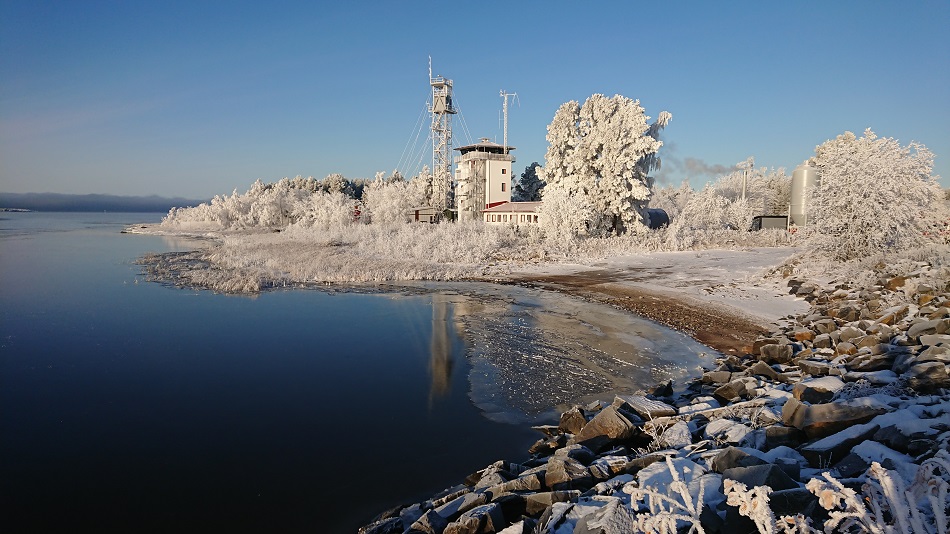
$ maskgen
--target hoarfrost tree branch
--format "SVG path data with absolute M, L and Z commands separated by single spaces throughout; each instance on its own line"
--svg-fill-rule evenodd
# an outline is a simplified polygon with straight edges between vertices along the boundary
M 651 196 L 652 178 L 648 175 L 661 164 L 656 154 L 663 143 L 656 138 L 673 117 L 667 112 L 661 112 L 656 122 L 650 124 L 639 102 L 620 95 L 608 98 L 600 93 L 588 98 L 582 106 L 576 101 L 567 102 L 560 107 L 548 128 L 547 139 L 549 143 L 542 178 L 548 183 L 544 192 L 560 190 L 571 196 L 583 192 L 593 205 L 593 216 L 587 221 L 571 221 L 571 225 L 583 222 L 589 234 L 600 235 L 609 233 L 638 232 L 647 229 L 649 221 L 645 211 Z
M 924 145 L 914 142 L 902 147 L 894 138 L 879 138 L 868 128 L 860 139 L 849 131 L 818 146 L 810 163 L 819 170 L 820 184 L 811 191 L 810 200 L 815 247 L 837 260 L 848 260 L 880 253 L 894 253 L 939 242 L 948 217 L 936 176 L 932 175 L 933 155 Z

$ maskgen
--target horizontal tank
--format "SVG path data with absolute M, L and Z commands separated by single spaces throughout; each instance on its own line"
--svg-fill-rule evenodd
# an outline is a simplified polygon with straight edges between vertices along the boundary
M 817 169 L 804 162 L 793 171 L 791 182 L 791 196 L 789 213 L 791 225 L 804 226 L 808 224 L 807 206 L 808 198 L 811 190 L 819 184 L 819 177 Z

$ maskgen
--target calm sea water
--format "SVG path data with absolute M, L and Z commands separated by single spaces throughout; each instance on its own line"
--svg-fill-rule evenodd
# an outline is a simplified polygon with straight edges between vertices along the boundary
M 674 365 L 682 373 L 699 364 L 701 347 L 686 339 L 629 316 L 544 300 L 555 297 L 464 284 L 385 294 L 336 293 L 307 290 L 272 291 L 253 297 L 230 296 L 145 283 L 134 261 L 145 253 L 193 249 L 191 241 L 119 233 L 128 224 L 158 220 L 159 215 L 0 213 L 0 529 L 4 532 L 98 531 L 111 532 L 241 531 L 246 532 L 350 532 L 384 508 L 421 499 L 498 459 L 522 459 L 537 436 L 527 425 L 558 403 L 541 393 L 525 400 L 523 380 L 542 380 L 557 367 L 609 390 L 625 388 L 625 369 L 647 370 L 643 381 Z M 533 370 L 510 366 L 526 353 L 531 361 L 558 361 L 554 367 Z M 647 352 L 631 356 L 610 344 L 626 335 Z M 630 358 L 649 358 L 647 366 Z

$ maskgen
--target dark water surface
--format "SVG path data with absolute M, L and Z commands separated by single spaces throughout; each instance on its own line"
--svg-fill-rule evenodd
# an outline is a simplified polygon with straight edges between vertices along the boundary
M 145 283 L 134 261 L 145 253 L 194 249 L 194 241 L 118 233 L 131 223 L 156 221 L 160 215 L 0 213 L 0 532 L 96 531 L 101 532 L 349 532 L 387 507 L 424 498 L 498 459 L 522 460 L 536 436 L 526 422 L 543 418 L 555 404 L 599 391 L 626 390 L 645 380 L 686 373 L 701 363 L 701 345 L 639 319 L 524 290 L 478 289 L 478 285 L 415 288 L 400 294 L 336 293 L 306 290 L 269 291 L 255 297 L 230 296 Z M 524 395 L 539 383 L 552 394 Z M 566 373 L 546 386 L 553 372 Z M 632 379 L 627 368 L 642 373 Z

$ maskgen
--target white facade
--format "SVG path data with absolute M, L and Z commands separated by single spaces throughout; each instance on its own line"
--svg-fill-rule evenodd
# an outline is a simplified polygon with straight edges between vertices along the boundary
M 515 158 L 508 152 L 514 147 L 503 147 L 484 138 L 479 143 L 457 148 L 461 154 L 455 158 L 456 168 L 456 199 L 459 219 L 467 218 L 472 219 L 479 218 L 483 210 L 511 201 L 511 168 Z
M 482 220 L 487 223 L 492 224 L 537 224 L 540 216 L 538 212 L 541 202 L 506 202 L 499 205 L 483 210 L 482 215 Z

